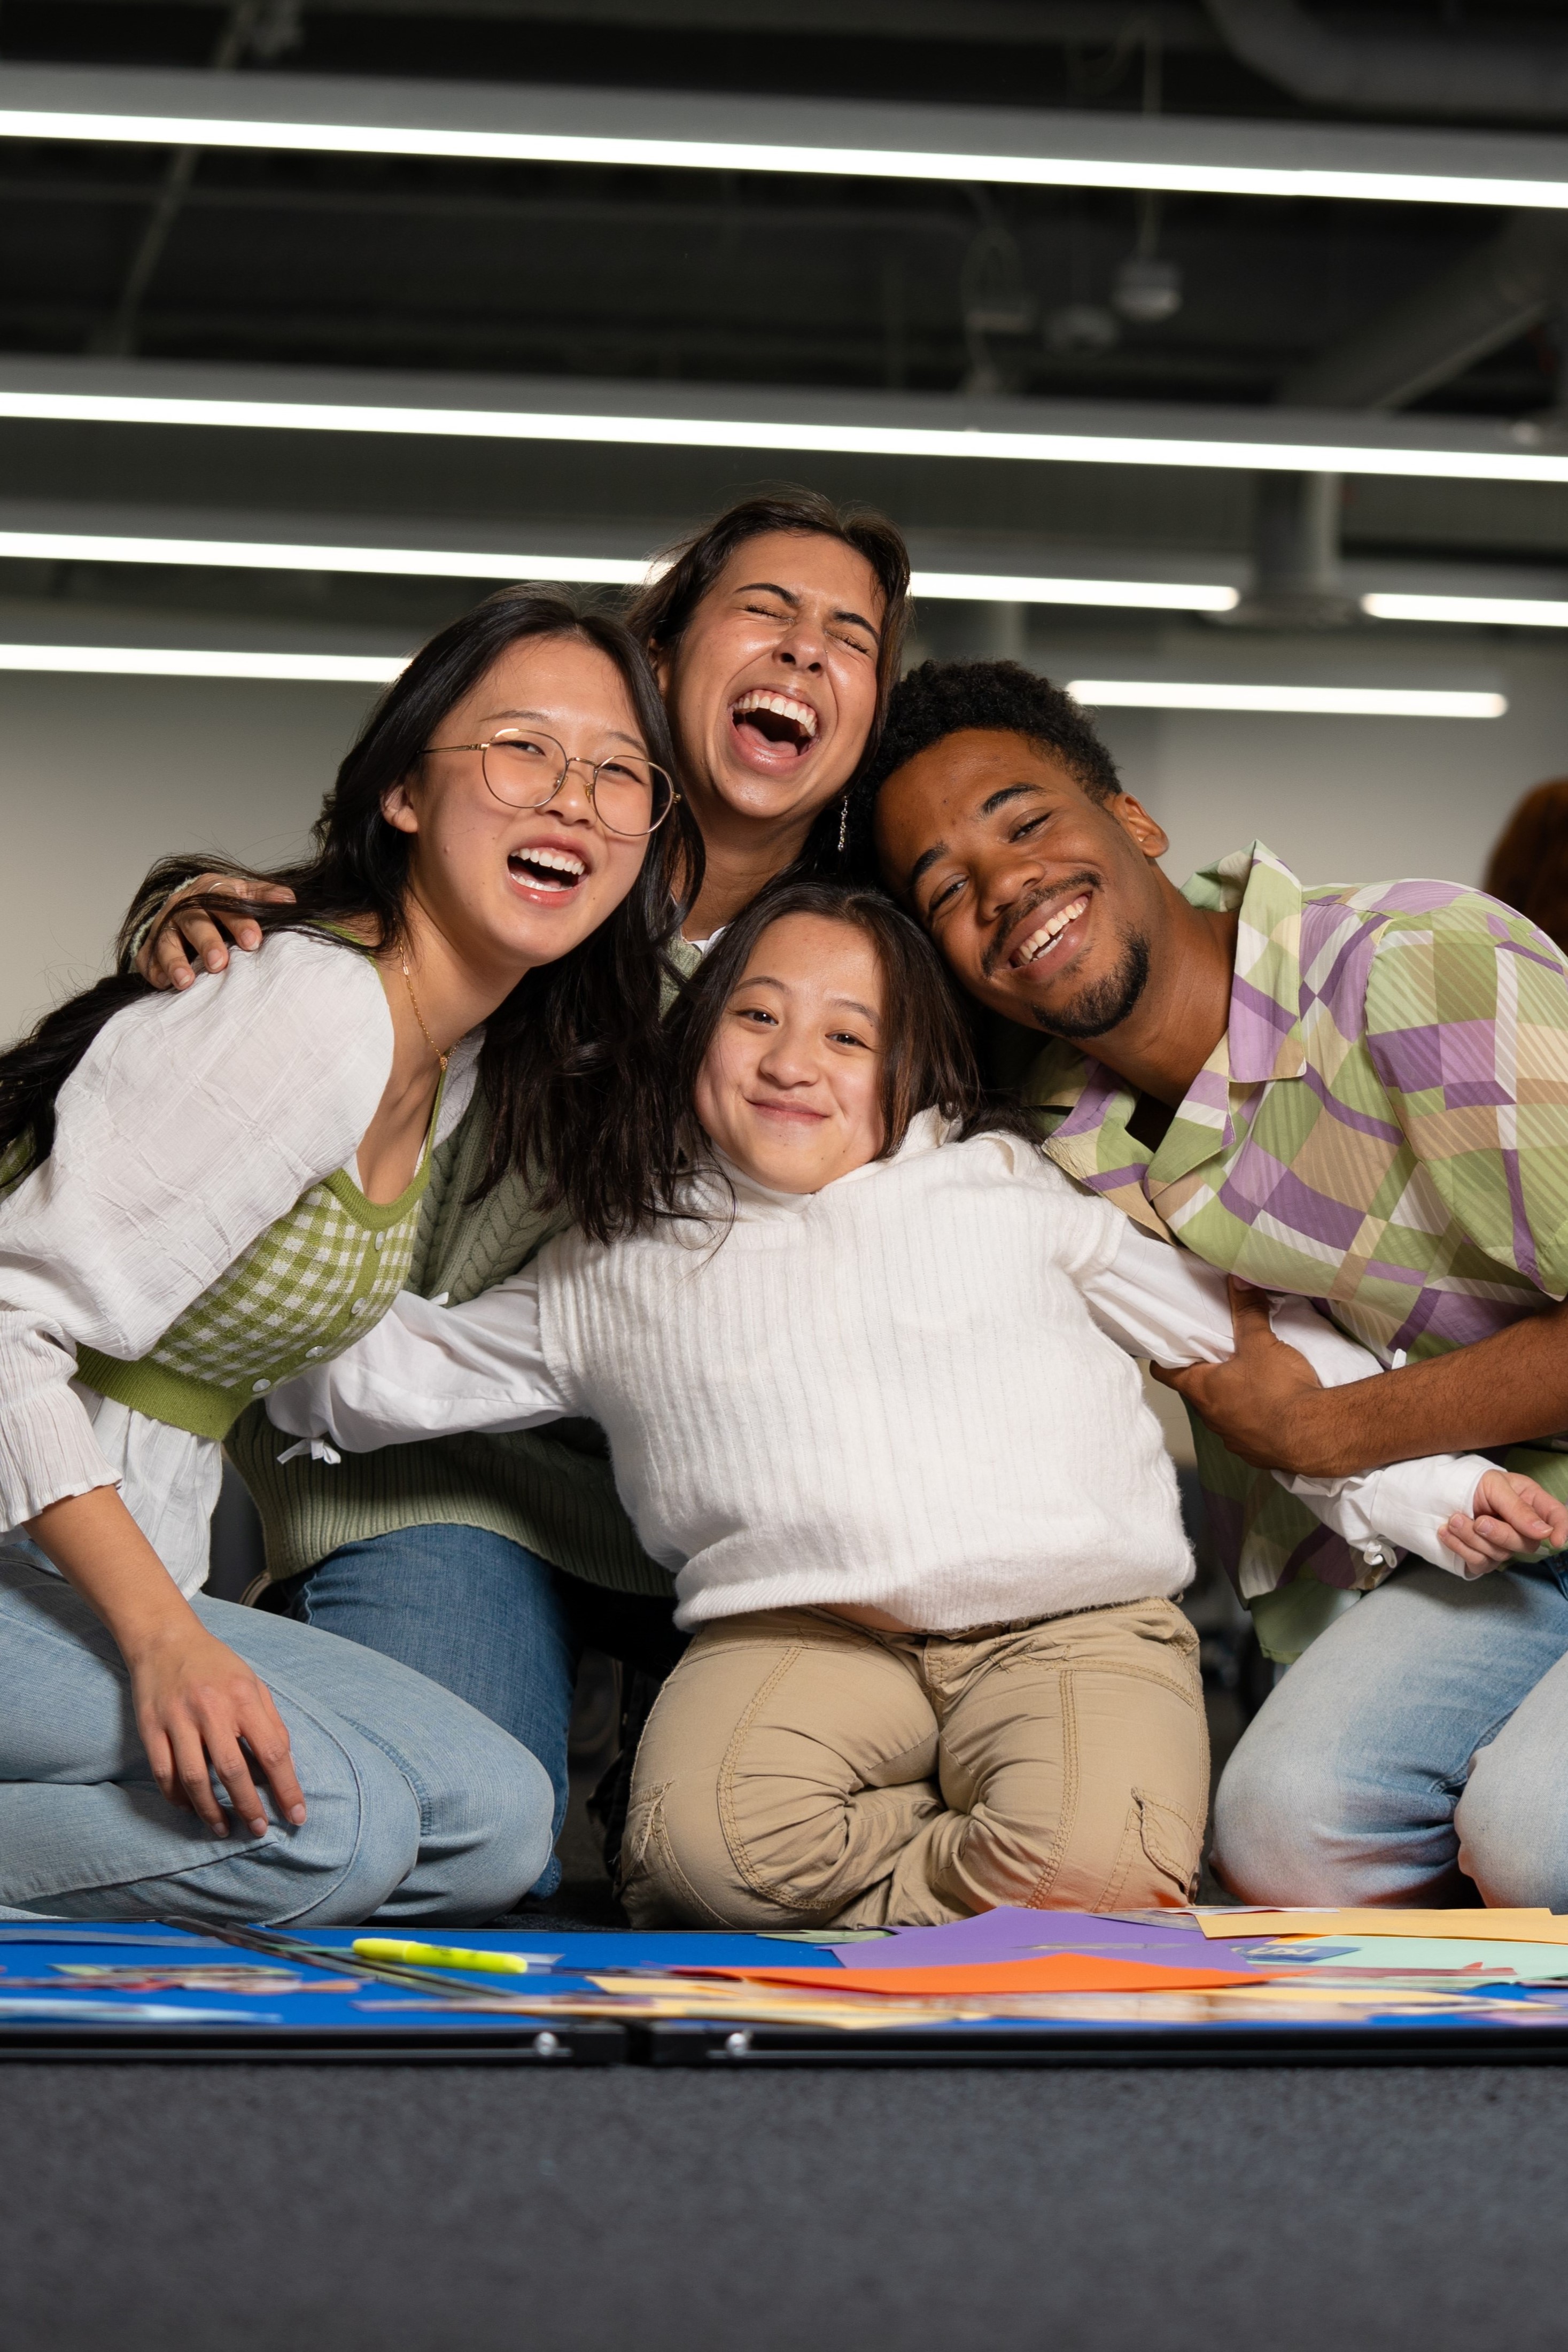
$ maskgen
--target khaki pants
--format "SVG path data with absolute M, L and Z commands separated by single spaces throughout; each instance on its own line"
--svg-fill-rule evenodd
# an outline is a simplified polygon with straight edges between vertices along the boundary
M 1153 1600 L 1026 1624 L 939 1635 L 871 1632 L 817 1610 L 782 1610 L 731 1618 L 700 1630 L 658 1698 L 637 1753 L 622 1864 L 622 1896 L 636 1926 L 929 1925 L 1004 1905 L 1099 1910 L 1182 1905 L 1194 1893 L 1206 1810 L 1209 1753 L 1194 1633 L 1173 1602 Z

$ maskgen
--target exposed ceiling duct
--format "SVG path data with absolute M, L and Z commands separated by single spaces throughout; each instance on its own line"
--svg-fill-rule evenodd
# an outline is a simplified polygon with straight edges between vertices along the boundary
M 1535 214 L 1519 216 L 1484 246 L 1314 359 L 1281 386 L 1280 399 L 1289 405 L 1389 410 L 1410 404 L 1536 324 L 1568 294 L 1568 219 Z
M 1568 221 L 1555 215 L 1520 215 L 1498 236 L 1323 352 L 1281 385 L 1280 401 L 1297 408 L 1391 410 L 1408 405 L 1513 340 L 1562 304 L 1568 289 Z M 1253 590 L 1226 619 L 1240 625 L 1341 626 L 1356 616 L 1356 604 L 1342 585 L 1339 563 L 1340 476 L 1260 477 L 1255 521 Z
M 1210 16 L 1237 58 L 1305 103 L 1352 110 L 1543 121 L 1568 115 L 1568 41 L 1560 36 L 1457 37 L 1413 32 L 1365 32 L 1326 25 L 1294 0 L 1206 0 Z

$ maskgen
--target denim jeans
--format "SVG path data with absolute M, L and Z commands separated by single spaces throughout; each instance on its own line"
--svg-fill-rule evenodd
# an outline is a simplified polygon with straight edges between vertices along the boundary
M 291 1616 L 398 1661 L 455 1694 L 508 1732 L 539 1761 L 552 1784 L 551 1852 L 532 1891 L 542 1895 L 555 1891 L 562 1873 L 552 1848 L 564 1817 L 568 1793 L 567 1743 L 579 1652 L 552 1566 L 500 1535 L 457 1523 L 413 1527 L 342 1547 L 293 1584 L 289 1603 Z
M 554 1794 L 552 1838 L 559 1835 L 568 1800 L 568 1735 L 580 1653 L 589 1645 L 633 1664 L 668 1671 L 682 1644 L 671 1623 L 673 1602 L 615 1593 L 565 1576 L 531 1551 L 499 1535 L 456 1522 L 413 1527 L 340 1548 L 288 1589 L 290 1614 L 398 1660 L 453 1692 L 509 1732 L 543 1765 Z M 560 1864 L 553 1853 L 532 1891 L 548 1895 L 560 1885 Z
M 309 1817 L 298 1829 L 279 1822 L 264 1791 L 270 1823 L 259 1838 L 234 1825 L 225 1839 L 166 1801 L 153 1781 L 133 1719 L 128 1674 L 112 1638 L 71 1588 L 21 1545 L 0 1549 L 0 1908 L 99 1920 L 181 1913 L 209 1921 L 303 1927 L 414 1918 L 477 1925 L 510 1908 L 534 1883 L 550 1855 L 550 1787 L 536 1759 L 476 1711 L 395 1663 L 286 1620 L 198 1596 L 193 1605 L 206 1627 L 254 1667 L 269 1687 L 288 1730 Z
M 1291 1905 L 1425 1904 L 1481 1899 L 1489 1906 L 1568 1907 L 1568 1554 L 1531 1570 L 1497 1570 L 1471 1583 L 1433 1568 L 1402 1570 L 1334 1622 L 1274 1689 L 1225 1769 L 1215 1802 L 1215 1869 L 1241 1900 Z

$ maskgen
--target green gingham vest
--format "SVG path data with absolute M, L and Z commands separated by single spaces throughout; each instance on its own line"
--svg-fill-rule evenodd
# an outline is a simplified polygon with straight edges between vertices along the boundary
M 78 1349 L 78 1375 L 89 1387 L 152 1418 L 221 1442 L 247 1405 L 309 1364 L 343 1351 L 385 1313 L 405 1283 L 429 1171 L 428 1136 L 418 1172 L 405 1192 L 387 1204 L 372 1203 L 342 1169 L 309 1189 L 293 1208 L 276 1220 L 137 1362 L 125 1363 L 84 1347 Z

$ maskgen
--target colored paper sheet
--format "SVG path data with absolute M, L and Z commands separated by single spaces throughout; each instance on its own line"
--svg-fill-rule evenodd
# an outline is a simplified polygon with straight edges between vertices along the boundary
M 1258 1983 L 1257 1974 L 1215 1968 L 1185 1969 L 1061 1951 L 1005 1961 L 889 1969 L 879 1967 L 855 1967 L 831 1971 L 825 1980 L 822 1971 L 777 1968 L 680 1971 L 684 1974 L 720 1975 L 762 1984 L 807 1986 L 816 1990 L 873 1992 L 909 1997 L 931 1994 L 1192 1990 Z
M 1277 1941 L 1270 1957 L 1275 1967 L 1293 1970 L 1304 1967 L 1331 1972 L 1376 1970 L 1408 1974 L 1479 1972 L 1485 1975 L 1510 1975 L 1521 1981 L 1554 1982 L 1568 1979 L 1568 1948 L 1528 1941 L 1382 1936 L 1351 1939 L 1331 1938 L 1321 1948 L 1309 1939 L 1292 1938 Z
M 1058 2021 L 1074 2025 L 1249 2025 L 1321 2027 L 1391 2021 L 1472 2027 L 1478 2021 L 1504 2030 L 1549 2019 L 1567 2023 L 1566 2003 L 1518 1986 L 1502 1988 L 1455 1979 L 1446 1990 L 1395 1980 L 1373 1986 L 1312 1985 L 1302 1976 L 1279 1980 L 1248 1979 L 1240 1985 L 1173 1991 L 1150 1990 L 846 1994 L 832 2001 L 812 1983 L 786 1986 L 647 1971 L 623 1976 L 595 1975 L 592 1981 L 608 1999 L 598 2007 L 569 1993 L 542 2002 L 552 2014 L 699 2019 L 727 2025 L 768 2023 L 890 2030 L 939 2022 Z
M 1404 1937 L 1509 1940 L 1568 1945 L 1568 1916 L 1556 1916 L 1544 1909 L 1452 1909 L 1430 1910 L 1391 1906 L 1315 1910 L 1205 1911 L 1196 1916 L 1207 1939 L 1311 1937 Z
M 1082 1913 L 1004 1907 L 929 1928 L 898 1929 L 877 1950 L 874 1963 L 879 1969 L 974 1964 L 1018 1958 L 1040 1952 L 1065 1949 L 1092 1951 L 1106 1957 L 1163 1958 L 1168 1950 L 1173 1961 L 1191 1952 L 1196 1939 L 1189 1915 L 1176 1914 L 1167 1925 Z M 861 1964 L 869 1957 L 847 1941 L 832 1947 L 845 1966 Z
M 758 1931 L 759 1939 L 767 1942 L 784 1942 L 816 1947 L 856 1946 L 869 1942 L 888 1941 L 902 1931 L 879 1927 L 851 1929 L 829 1928 Z

